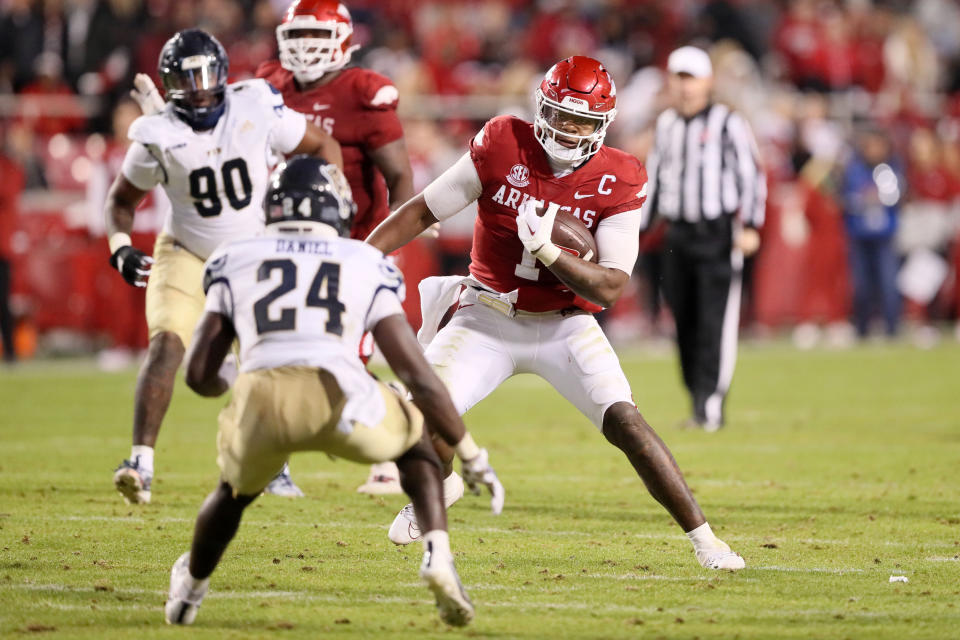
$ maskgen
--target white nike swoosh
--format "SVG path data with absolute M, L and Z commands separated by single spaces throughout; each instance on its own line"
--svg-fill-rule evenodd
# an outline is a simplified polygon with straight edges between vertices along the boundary
M 314 103 L 313 108 L 314 111 L 319 111 L 329 109 L 331 105 L 322 105 L 318 103 Z
M 577 192 L 574 193 L 574 198 L 578 200 L 592 197 L 596 194 L 586 194 L 582 195 Z

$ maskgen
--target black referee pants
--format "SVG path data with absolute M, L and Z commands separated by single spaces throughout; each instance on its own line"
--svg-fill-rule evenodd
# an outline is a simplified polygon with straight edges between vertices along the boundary
M 732 377 L 736 359 L 742 275 L 742 255 L 732 247 L 732 216 L 725 215 L 716 220 L 705 220 L 697 223 L 671 222 L 666 235 L 663 253 L 663 284 L 664 294 L 675 318 L 677 338 L 683 381 L 690 394 L 694 419 L 702 424 L 722 425 L 724 420 L 723 406 Z
M 11 286 L 11 274 L 10 263 L 4 258 L 0 256 L 0 339 L 2 339 L 3 355 L 4 360 L 11 362 L 15 360 L 15 356 L 13 334 L 13 319 L 9 305 L 9 298 Z

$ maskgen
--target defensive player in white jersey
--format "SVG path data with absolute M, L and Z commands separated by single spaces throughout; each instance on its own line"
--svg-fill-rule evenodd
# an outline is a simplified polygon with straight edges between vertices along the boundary
M 146 314 L 150 339 L 148 354 L 139 375 L 135 395 L 132 453 L 114 473 L 114 484 L 129 503 L 150 502 L 153 471 L 153 449 L 172 394 L 174 378 L 203 307 L 202 272 L 203 262 L 222 241 L 255 235 L 263 228 L 260 208 L 269 173 L 268 162 L 276 154 L 311 153 L 342 164 L 339 146 L 327 133 L 307 122 L 303 115 L 285 107 L 280 95 L 264 80 L 251 80 L 227 85 L 228 60 L 220 42 L 200 29 L 187 29 L 171 37 L 161 52 L 158 71 L 168 100 L 160 112 L 138 118 L 130 128 L 131 145 L 107 198 L 106 217 L 112 264 L 130 285 L 146 288 Z M 136 205 L 158 184 L 162 185 L 173 207 L 157 239 L 152 258 L 131 245 L 130 234 Z M 278 479 L 279 492 L 300 493 L 286 475 Z
M 464 413 L 515 373 L 535 373 L 550 383 L 624 453 L 654 498 L 665 507 L 691 539 L 696 558 L 704 568 L 743 569 L 745 561 L 714 535 L 668 448 L 639 413 L 617 357 L 592 313 L 614 304 L 627 284 L 638 254 L 638 237 L 647 182 L 645 170 L 633 156 L 603 144 L 605 131 L 616 115 L 616 91 L 612 78 L 600 61 L 577 55 L 554 64 L 536 91 L 537 110 L 533 123 L 510 117 L 494 117 L 470 143 L 470 150 L 457 163 L 375 229 L 367 241 L 387 253 L 407 243 L 428 226 L 457 213 L 474 200 L 478 207 L 469 278 L 426 279 L 420 288 L 424 311 L 423 342 L 434 333 L 425 354 L 447 385 L 458 409 Z M 598 263 L 564 252 L 551 240 L 554 219 L 560 209 L 572 213 L 596 238 Z M 393 542 L 404 545 L 419 536 L 414 509 L 408 505 L 396 518 L 388 534 Z M 437 332 L 438 323 L 445 314 L 450 321 Z
M 429 441 L 428 430 L 442 437 L 461 456 L 465 480 L 490 486 L 496 480 L 485 453 L 471 439 L 442 383 L 427 363 L 401 308 L 405 285 L 400 271 L 371 246 L 348 237 L 355 208 L 346 179 L 337 168 L 309 156 L 296 156 L 275 172 L 265 201 L 266 228 L 262 236 L 223 244 L 206 262 L 204 278 L 206 309 L 196 330 L 187 363 L 187 384 L 202 396 L 221 396 L 231 383 L 218 372 L 235 339 L 240 342 L 241 364 L 230 402 L 220 413 L 217 443 L 222 482 L 205 501 L 198 516 L 191 550 L 174 563 L 165 615 L 168 623 L 191 624 L 209 584 L 209 578 L 238 527 L 244 511 L 294 451 L 320 451 L 365 464 L 396 459 L 403 489 L 413 498 L 424 534 L 424 554 L 420 574 L 434 593 L 441 618 L 450 625 L 465 625 L 473 616 L 473 607 L 460 585 L 451 555 L 441 494 L 441 464 Z M 412 392 L 412 403 L 367 373 L 358 355 L 359 342 L 364 331 L 370 331 L 391 367 Z

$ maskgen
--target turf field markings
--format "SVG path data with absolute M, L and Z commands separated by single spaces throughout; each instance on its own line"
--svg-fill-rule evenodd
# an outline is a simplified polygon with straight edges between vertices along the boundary
M 809 573 L 823 573 L 841 575 L 849 573 L 865 573 L 864 569 L 858 568 L 835 568 L 813 567 L 789 567 L 773 565 L 757 566 L 747 567 L 757 570 L 786 572 Z

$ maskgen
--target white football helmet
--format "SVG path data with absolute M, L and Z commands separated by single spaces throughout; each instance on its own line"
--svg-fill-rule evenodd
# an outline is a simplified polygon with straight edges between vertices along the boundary
M 341 68 L 348 64 L 352 54 L 360 46 L 351 44 L 353 29 L 350 13 L 345 5 L 335 0 L 295 0 L 285 13 L 282 22 L 276 30 L 281 66 L 292 73 L 298 81 L 305 83 L 313 82 L 327 73 Z

